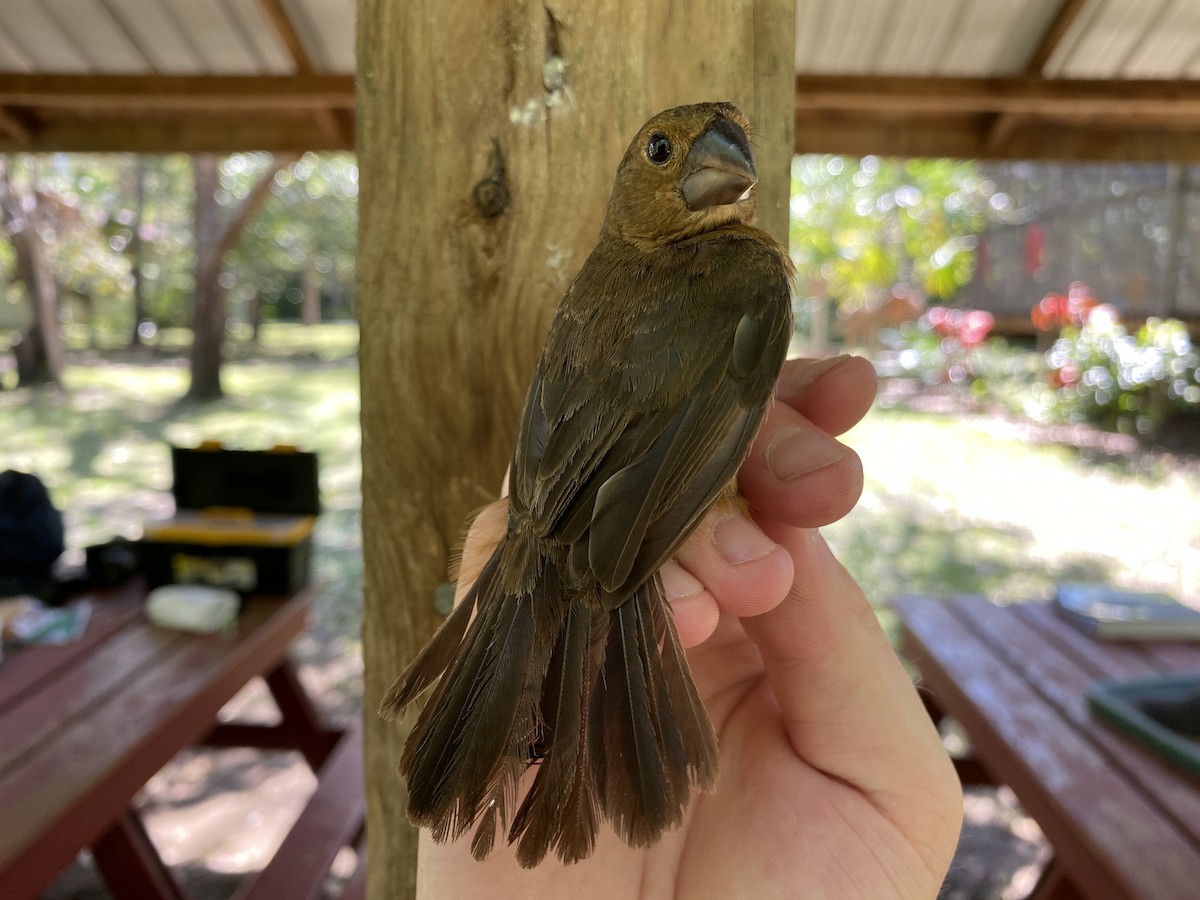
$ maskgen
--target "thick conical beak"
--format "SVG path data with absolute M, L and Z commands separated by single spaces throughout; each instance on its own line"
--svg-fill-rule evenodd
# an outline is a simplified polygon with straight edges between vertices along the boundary
M 756 182 L 756 175 L 748 140 L 743 129 L 730 120 L 720 117 L 694 142 L 686 160 L 685 175 L 679 187 L 690 211 L 733 203 L 742 198 Z

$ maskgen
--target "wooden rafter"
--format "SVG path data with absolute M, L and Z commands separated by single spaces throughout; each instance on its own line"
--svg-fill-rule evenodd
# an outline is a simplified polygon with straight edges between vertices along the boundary
M 97 75 L 0 73 L 0 107 L 20 107 L 103 110 L 196 110 L 237 111 L 271 109 L 288 110 L 307 110 L 315 108 L 353 109 L 355 101 L 354 77 L 350 75 L 304 74 L 284 76 Z
M 259 6 L 288 55 L 300 74 L 309 74 L 316 72 L 311 59 L 289 15 L 280 0 L 259 0 Z
M 221 117 L 185 112 L 152 119 L 139 116 L 116 118 L 91 117 L 40 121 L 27 138 L 9 135 L 0 128 L 0 152 L 46 152 L 227 153 L 242 151 L 292 152 L 353 150 L 353 141 L 347 137 L 332 137 L 309 116 L 282 116 L 265 114 Z
M 1062 4 L 1039 41 L 1023 70 L 1025 76 L 1041 76 L 1051 57 L 1061 44 L 1077 19 L 1092 0 L 1063 0 Z M 991 126 L 985 144 L 988 149 L 994 152 L 1010 138 L 1013 132 L 1022 122 L 1022 117 L 1015 114 L 1003 114 L 996 117 Z
M 835 111 L 802 111 L 795 116 L 795 153 L 834 153 L 860 157 L 867 155 L 922 157 L 1162 162 L 1167 160 L 1200 161 L 1200 128 L 1168 127 L 1153 123 L 1135 124 L 1098 118 L 1091 121 L 1031 121 L 1031 127 L 1019 129 L 1001 148 L 988 148 L 985 143 L 991 119 L 987 116 L 881 115 L 850 114 Z
M 1095 116 L 1116 120 L 1126 116 L 1174 122 L 1185 121 L 1200 124 L 1200 81 L 1083 79 L 1049 79 L 1027 76 L 997 78 L 799 75 L 796 79 L 796 112 L 827 111 L 891 114 L 1017 114 L 1066 119 Z
M 1040 75 L 1057 49 L 1061 44 L 1079 16 L 1093 0 L 1064 0 L 1058 12 L 1047 28 L 1026 65 L 1024 73 L 1028 75 Z
M 0 105 L 0 133 L 6 134 L 15 141 L 22 142 L 28 142 L 32 136 L 32 132 L 18 116 Z
M 314 74 L 316 70 L 311 57 L 281 0 L 259 0 L 259 6 L 270 24 L 275 35 L 292 61 L 297 73 L 304 75 Z M 334 109 L 320 108 L 313 111 L 314 118 L 322 130 L 335 139 L 346 140 L 347 127 Z

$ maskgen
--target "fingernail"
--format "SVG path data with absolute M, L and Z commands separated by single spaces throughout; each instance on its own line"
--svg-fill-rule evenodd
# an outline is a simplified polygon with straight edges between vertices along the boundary
M 670 602 L 698 594 L 704 590 L 703 584 L 674 560 L 669 560 L 660 568 L 660 575 L 665 595 Z
M 714 542 L 720 555 L 731 565 L 740 565 L 764 557 L 775 549 L 776 544 L 769 538 L 754 524 L 739 514 L 733 514 L 718 522 L 713 531 Z
M 769 470 L 781 481 L 789 480 L 835 463 L 845 456 L 847 449 L 842 444 L 812 428 L 798 427 L 778 434 L 766 450 L 765 459 Z
M 786 392 L 790 394 L 799 394 L 823 375 L 844 361 L 851 357 L 847 354 L 841 354 L 836 356 L 815 361 L 803 366 L 794 366 L 784 369 L 784 377 L 780 382 L 780 389 L 786 388 Z

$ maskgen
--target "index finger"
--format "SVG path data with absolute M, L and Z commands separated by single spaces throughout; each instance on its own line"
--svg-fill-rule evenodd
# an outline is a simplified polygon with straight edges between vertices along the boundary
M 781 372 L 776 389 L 776 399 L 800 413 L 817 427 L 832 435 L 841 435 L 860 421 L 874 402 L 878 386 L 878 379 L 872 363 L 860 357 L 842 355 L 826 359 L 794 359 L 786 362 Z

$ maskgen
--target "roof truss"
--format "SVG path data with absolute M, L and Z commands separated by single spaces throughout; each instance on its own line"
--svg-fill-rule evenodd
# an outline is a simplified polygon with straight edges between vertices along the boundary
M 801 76 L 796 78 L 796 152 L 992 158 L 1049 158 L 1087 160 L 1200 160 L 1200 81 L 1047 79 L 1040 76 L 982 78 L 843 76 Z

